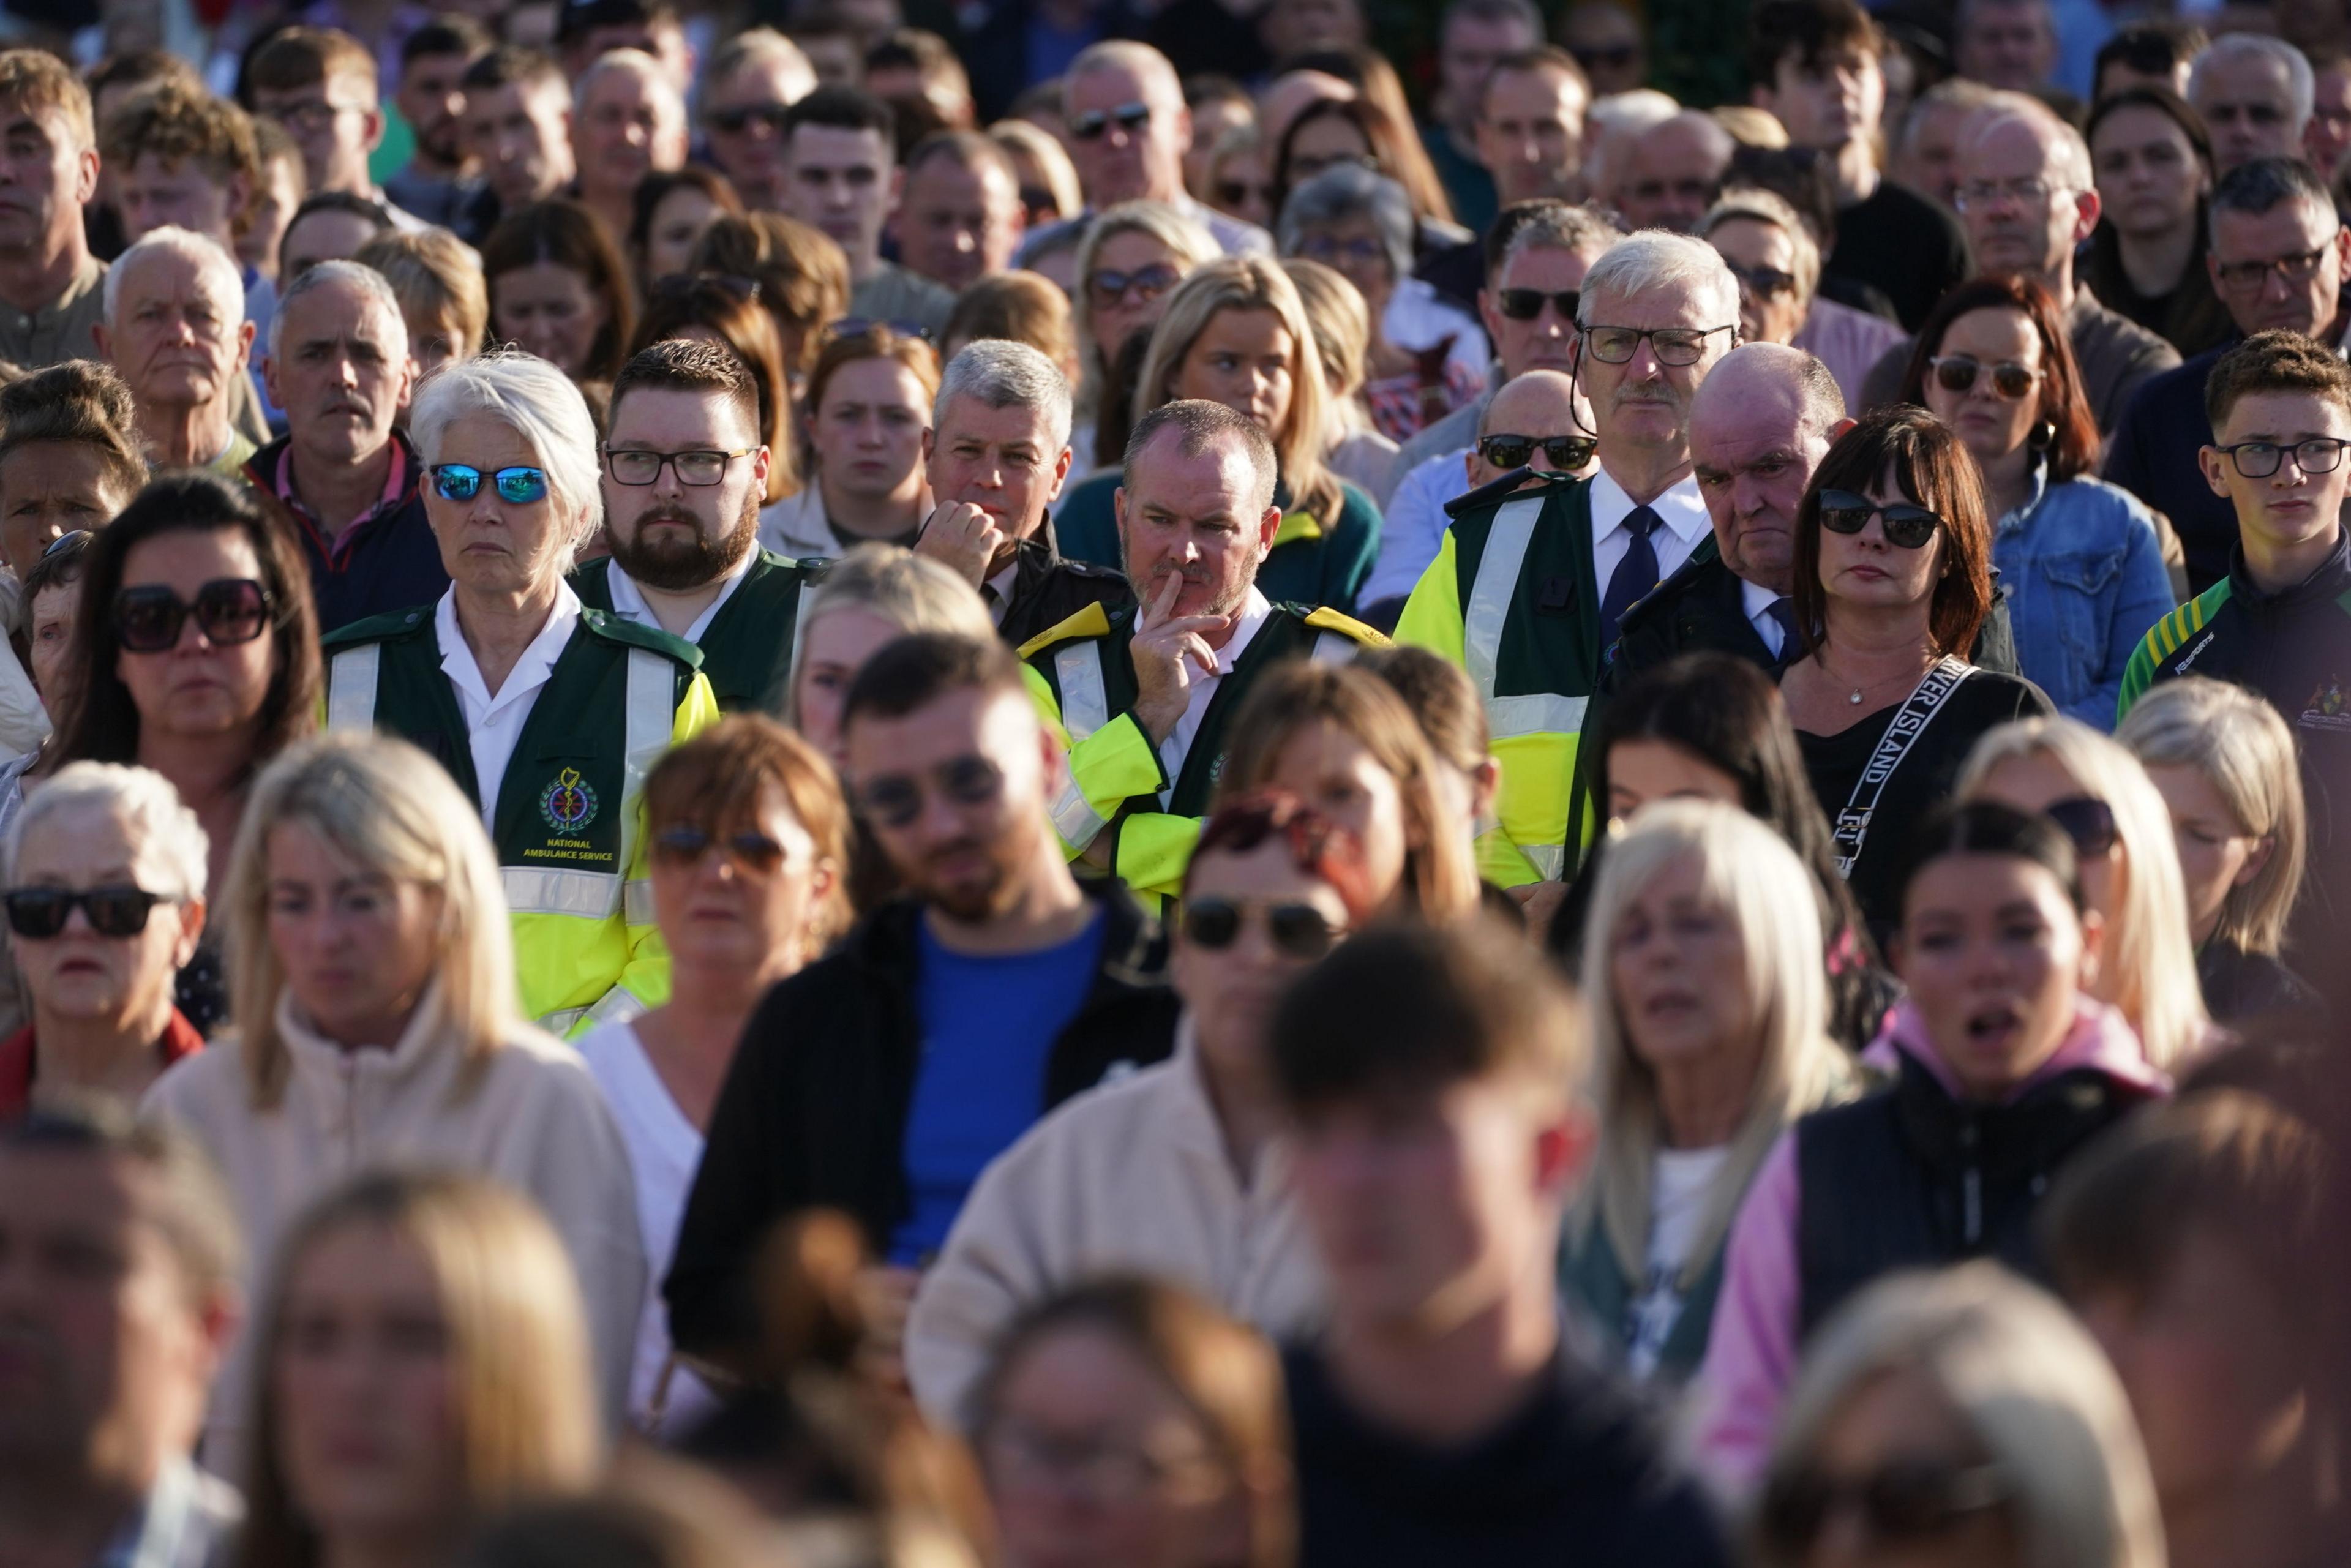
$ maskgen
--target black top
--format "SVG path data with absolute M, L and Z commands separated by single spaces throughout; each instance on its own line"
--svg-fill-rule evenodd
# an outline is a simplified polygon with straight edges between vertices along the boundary
M 2323 1018 L 2325 1007 L 2314 988 L 2275 956 L 2251 952 L 2216 940 L 2206 944 L 2197 954 L 2197 968 L 2205 1004 L 2214 1020 L 2222 1024 L 2272 1019 L 2315 1021 Z
M 2039 688 L 2023 678 L 1977 669 L 1956 689 L 1911 747 L 1880 796 L 1860 856 L 1846 878 L 1874 939 L 1883 947 L 1899 920 L 1900 889 L 1892 883 L 1904 834 L 1952 793 L 1969 752 L 1983 733 L 2012 719 L 2052 715 L 2055 710 Z M 1874 712 L 1835 735 L 1821 736 L 1799 730 L 1798 737 L 1812 786 L 1833 826 L 1852 798 L 1855 785 L 1901 705 L 1897 703 Z
M 1893 301 L 1904 329 L 1916 333 L 1942 295 L 1967 276 L 1969 268 L 1966 238 L 1955 217 L 1938 204 L 1889 179 L 1881 179 L 1872 196 L 1836 214 L 1836 243 L 1823 271 L 1874 286 Z
M 1291 1348 L 1283 1360 L 1294 1438 L 1301 1536 L 1298 1568 L 1510 1568 L 1571 1563 L 1580 1568 L 1708 1568 L 1731 1561 L 1719 1526 L 1698 1484 L 1671 1466 L 1664 1440 L 1631 1396 L 1606 1376 L 1559 1353 L 1530 1401 L 1489 1435 L 1443 1450 L 1374 1425 L 1345 1402 L 1313 1348 Z

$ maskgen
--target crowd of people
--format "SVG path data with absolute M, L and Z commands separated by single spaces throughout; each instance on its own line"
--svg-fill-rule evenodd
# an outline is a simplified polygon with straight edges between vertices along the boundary
M 7 1568 L 2316 1568 L 2351 1556 L 2339 1478 L 2351 1275 L 2336 1257 L 2351 910 L 2351 10 L 2258 4 L 2149 16 L 2100 0 L 1374 5 L 1356 0 L 553 0 L 108 5 L 99 22 L 16 0 L 0 54 L 0 1555 Z

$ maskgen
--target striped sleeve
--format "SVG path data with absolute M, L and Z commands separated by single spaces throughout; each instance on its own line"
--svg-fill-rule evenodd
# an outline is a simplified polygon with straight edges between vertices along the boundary
M 2230 581 L 2225 578 L 2210 589 L 2163 616 L 2147 632 L 2127 662 L 2120 689 L 2116 717 L 2118 724 L 2146 690 L 2160 677 L 2162 664 L 2207 627 L 2230 597 Z

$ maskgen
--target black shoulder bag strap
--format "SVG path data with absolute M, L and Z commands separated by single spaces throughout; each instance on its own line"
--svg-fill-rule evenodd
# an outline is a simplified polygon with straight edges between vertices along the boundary
M 1974 669 L 1958 656 L 1946 655 L 1921 681 L 1889 724 L 1833 827 L 1840 875 L 1848 875 L 1862 853 L 1874 813 L 1886 786 L 1926 728 Z

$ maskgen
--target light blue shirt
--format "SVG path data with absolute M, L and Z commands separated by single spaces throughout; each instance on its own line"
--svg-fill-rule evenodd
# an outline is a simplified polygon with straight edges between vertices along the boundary
M 1469 448 L 1464 446 L 1435 455 L 1411 467 L 1397 485 L 1384 513 L 1379 551 L 1370 574 L 1358 595 L 1358 603 L 1367 607 L 1410 594 L 1437 554 L 1449 520 L 1443 505 L 1468 491 L 1465 457 Z
M 2125 667 L 2149 627 L 2176 606 L 2152 517 L 2137 497 L 2104 481 L 2085 476 L 2047 486 L 2045 465 L 2034 470 L 2032 491 L 2024 503 L 2000 519 L 1994 529 L 1993 559 L 2011 592 L 2011 612 L 2021 672 L 2043 689 L 2060 710 L 2103 731 L 2111 730 Z

